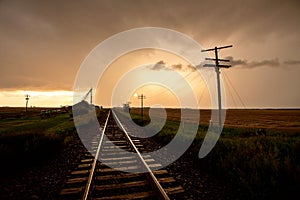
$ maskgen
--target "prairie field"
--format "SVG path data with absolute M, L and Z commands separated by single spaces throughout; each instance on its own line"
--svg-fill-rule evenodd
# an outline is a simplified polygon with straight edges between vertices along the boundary
M 261 128 L 275 130 L 279 131 L 296 132 L 300 132 L 300 109 L 230 109 L 226 111 L 226 116 L 224 126 L 226 128 L 251 128 L 256 129 Z M 211 110 L 188 110 L 191 114 L 190 119 L 193 120 L 193 112 L 200 112 L 200 125 L 208 125 L 211 118 Z M 168 120 L 173 121 L 180 121 L 181 112 L 180 109 L 166 109 Z M 140 114 L 140 108 L 132 108 L 130 113 Z M 144 108 L 144 114 L 148 116 L 149 108 Z
M 28 108 L 26 113 L 24 108 L 2 107 L 0 110 L 0 156 L 3 161 L 1 168 L 7 169 L 11 169 L 15 167 L 21 168 L 34 165 L 45 160 L 45 158 L 50 158 L 54 157 L 58 154 L 65 144 L 69 142 L 73 137 L 74 125 L 69 113 L 63 112 L 53 112 L 47 116 L 42 117 L 41 112 L 43 110 L 58 110 L 61 108 Z
M 243 191 L 245 199 L 280 199 L 291 198 L 296 195 L 300 186 L 300 110 L 227 110 L 225 124 L 219 140 L 213 149 L 207 156 L 202 159 L 198 159 L 198 153 L 207 130 L 211 115 L 211 110 L 200 110 L 200 123 L 196 137 L 189 151 L 194 158 L 200 170 L 206 172 L 218 175 L 223 179 L 232 183 L 236 187 L 237 191 Z M 179 126 L 180 118 L 180 110 L 176 109 L 166 109 L 167 121 L 164 127 L 155 137 L 165 145 L 172 140 Z M 131 109 L 131 115 L 134 121 L 145 124 L 149 123 L 148 113 L 148 109 L 144 109 L 144 116 L 142 121 L 139 108 Z M 263 129 L 265 134 L 257 134 L 259 129 Z M 198 112 L 194 110 L 190 113 Z M 191 122 L 193 117 L 190 116 Z
M 244 192 L 248 199 L 255 199 L 286 198 L 294 196 L 300 187 L 300 110 L 294 109 L 281 110 L 269 109 L 254 109 L 240 110 L 227 110 L 225 124 L 221 135 L 213 150 L 203 159 L 198 159 L 198 153 L 211 118 L 211 110 L 190 110 L 189 121 L 194 122 L 193 113 L 200 112 L 200 122 L 196 137 L 188 152 L 193 158 L 200 171 L 220 176 L 221 178 L 234 184 L 239 190 Z M 70 109 L 64 113 L 56 114 L 46 118 L 41 118 L 41 110 L 47 110 L 56 108 L 29 108 L 27 112 L 22 108 L 11 108 L 5 107 L 0 109 L 0 157 L 4 162 L 3 168 L 7 169 L 17 160 L 19 167 L 30 166 L 32 162 L 40 162 L 40 156 L 46 154 L 50 158 L 60 153 L 61 149 L 75 138 L 76 133 Z M 169 143 L 176 133 L 179 126 L 181 113 L 180 109 L 166 109 L 167 120 L 161 131 L 152 138 L 163 145 Z M 149 108 L 144 108 L 144 117 L 141 117 L 139 108 L 131 108 L 131 117 L 137 124 L 144 125 L 149 123 Z M 266 134 L 260 135 L 256 134 L 258 129 L 264 129 Z M 98 117 L 104 117 L 105 112 L 97 112 Z

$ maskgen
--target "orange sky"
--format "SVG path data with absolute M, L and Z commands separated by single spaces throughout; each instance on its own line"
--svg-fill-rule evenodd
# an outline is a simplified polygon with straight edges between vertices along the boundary
M 0 2 L 0 75 L 0 106 L 25 106 L 25 94 L 30 94 L 29 106 L 52 106 L 69 105 L 73 103 L 72 92 L 75 78 L 81 64 L 93 48 L 107 38 L 117 33 L 133 28 L 151 26 L 169 28 L 183 33 L 191 37 L 205 48 L 231 44 L 235 47 L 219 52 L 222 58 L 231 57 L 233 67 L 222 71 L 228 107 L 235 107 L 300 108 L 300 95 L 298 87 L 300 83 L 300 26 L 300 6 L 299 1 L 266 1 L 256 0 L 243 2 L 236 0 L 224 3 L 224 1 L 178 1 L 144 1 L 121 0 L 111 1 L 42 1 L 30 0 L 26 1 L 4 0 Z M 99 86 L 99 89 L 105 84 L 105 89 L 97 90 L 95 98 L 97 104 L 110 106 L 110 96 L 104 98 L 102 91 L 106 94 L 110 92 L 117 80 L 128 70 L 144 64 L 155 63 L 163 60 L 167 67 L 178 64 L 187 65 L 184 60 L 170 55 L 145 50 L 126 55 L 113 62 Z M 176 100 L 162 88 L 157 86 L 141 88 L 148 98 L 144 101 L 147 107 L 158 102 L 168 107 L 177 106 Z M 191 74 L 185 81 L 191 81 L 201 106 L 209 107 L 210 96 L 206 94 L 202 95 L 206 85 L 201 84 L 201 77 Z M 138 106 L 140 101 L 130 97 L 133 106 Z M 162 70 L 158 71 L 150 70 L 153 75 L 167 73 Z M 184 76 L 186 72 L 176 70 Z M 158 95 L 162 93 L 166 96 Z M 131 93 L 140 92 L 140 90 Z

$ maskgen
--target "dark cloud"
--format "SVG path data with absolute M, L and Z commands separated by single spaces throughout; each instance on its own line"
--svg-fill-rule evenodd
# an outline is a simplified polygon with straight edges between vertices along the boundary
M 300 60 L 288 60 L 286 61 L 282 62 L 286 65 L 300 65 Z
M 171 65 L 170 68 L 174 70 L 187 71 L 195 71 L 196 69 L 197 68 L 189 64 L 188 65 L 178 64 L 173 64 L 175 65 Z
M 268 60 L 256 61 L 252 61 L 250 62 L 246 60 L 239 59 L 235 59 L 231 56 L 229 56 L 225 58 L 230 60 L 230 61 L 230 65 L 233 66 L 245 68 L 269 67 L 283 67 L 286 65 L 299 65 L 300 61 L 294 60 L 283 61 L 283 66 L 277 58 Z M 163 61 L 159 61 L 154 65 L 150 67 L 149 68 L 149 69 L 158 71 L 161 70 L 170 70 L 187 71 L 187 70 L 191 71 L 195 71 L 196 69 L 197 68 L 201 68 L 207 62 L 204 62 L 194 67 L 191 65 L 176 64 L 172 65 L 168 65 Z M 220 62 L 220 64 L 223 64 L 228 65 L 229 63 L 225 62 L 224 63 Z
M 235 59 L 231 56 L 229 56 L 225 58 L 230 60 L 230 63 L 232 66 L 236 66 L 241 65 L 242 66 L 247 65 L 248 61 L 247 63 L 247 60 Z
M 190 65 L 190 64 L 186 66 L 187 70 L 194 71 L 196 70 L 197 66 L 196 67 L 192 65 Z
M 149 69 L 158 71 L 161 70 L 166 70 L 170 69 L 166 67 L 166 63 L 165 62 L 161 60 L 162 61 L 160 61 L 153 65 L 149 67 Z
M 179 63 L 179 64 L 168 65 L 163 61 L 162 60 L 153 65 L 148 67 L 149 69 L 158 71 L 161 70 L 168 70 L 166 71 L 170 70 L 185 71 L 194 71 L 197 69 L 191 65 L 184 65 Z
M 239 59 L 235 59 L 231 56 L 225 58 L 228 59 L 229 59 L 232 66 L 237 66 L 245 68 L 249 68 L 264 67 L 280 67 L 281 65 L 278 59 L 278 58 L 273 59 L 269 60 L 255 61 L 248 62 L 250 61 Z
M 171 66 L 172 69 L 177 70 L 182 70 L 183 68 L 182 64 L 175 64 Z
M 232 56 L 229 56 L 225 58 L 228 59 L 229 59 L 232 66 L 237 66 L 245 68 L 265 67 L 284 67 L 289 66 L 300 65 L 300 60 L 288 60 L 284 61 L 281 63 L 278 58 L 268 60 L 258 61 L 253 61 L 249 62 L 248 60 L 238 59 L 233 58 Z

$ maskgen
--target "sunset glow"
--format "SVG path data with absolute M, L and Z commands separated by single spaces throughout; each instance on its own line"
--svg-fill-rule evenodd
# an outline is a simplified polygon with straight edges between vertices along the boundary
M 0 105 L 3 106 L 23 107 L 25 104 L 25 95 L 29 94 L 29 104 L 28 102 L 29 107 L 57 107 L 61 106 L 72 105 L 72 101 L 73 93 L 72 91 L 60 91 L 62 90 L 56 91 L 27 91 L 18 90 L 14 91 L 1 91 L 0 94 Z
M 232 67 L 228 69 L 221 69 L 221 77 L 224 81 L 226 101 L 229 108 L 300 108 L 300 95 L 298 91 L 300 70 L 299 21 L 299 3 L 295 1 L 289 1 L 273 3 L 254 1 L 249 1 L 242 4 L 237 1 L 231 2 L 228 8 L 220 5 L 224 3 L 205 1 L 184 1 L 174 1 L 160 2 L 142 1 L 138 3 L 131 1 L 104 1 L 84 3 L 74 3 L 70 6 L 60 1 L 60 8 L 54 9 L 55 2 L 49 2 L 37 3 L 33 1 L 25 2 L 1 1 L 0 12 L 0 39 L 1 43 L 0 58 L 0 106 L 23 106 L 25 102 L 24 97 L 27 92 L 30 96 L 29 106 L 48 106 L 73 105 L 72 97 L 74 82 L 81 65 L 96 46 L 114 35 L 134 28 L 153 27 L 159 27 L 176 31 L 186 35 L 198 43 L 204 48 L 212 48 L 216 46 L 233 45 L 233 47 L 220 52 L 220 58 L 229 59 Z M 108 107 L 112 105 L 111 100 L 113 91 L 120 78 L 131 70 L 142 65 L 158 63 L 165 65 L 144 72 L 128 81 L 129 85 L 145 77 L 154 76 L 159 76 L 172 79 L 168 74 L 171 69 L 181 74 L 192 86 L 202 107 L 210 107 L 210 97 L 205 85 L 199 76 L 194 73 L 189 74 L 189 63 L 179 56 L 159 49 L 139 49 L 110 61 L 110 65 L 94 88 L 94 103 Z M 166 96 L 155 100 L 171 107 L 178 104 L 172 104 Z M 144 102 L 150 103 L 150 97 L 153 93 L 159 94 L 161 89 L 148 91 L 143 91 L 149 99 Z M 123 49 L 131 44 L 121 40 L 117 42 Z M 90 88 L 89 84 L 78 97 L 79 101 Z M 131 99 L 119 99 L 119 105 Z M 157 45 L 166 41 L 162 38 L 156 41 Z M 211 12 L 212 6 L 217 6 L 217 12 Z M 133 90 L 127 91 L 129 95 L 139 92 Z M 174 79 L 175 84 L 180 88 L 180 81 Z M 214 57 L 213 52 L 209 52 L 210 57 Z M 182 49 L 183 54 L 188 49 Z M 102 63 L 100 59 L 94 62 Z M 147 35 L 143 35 L 146 42 Z M 218 24 L 223 25 L 217 29 Z M 136 85 L 136 89 L 142 85 Z

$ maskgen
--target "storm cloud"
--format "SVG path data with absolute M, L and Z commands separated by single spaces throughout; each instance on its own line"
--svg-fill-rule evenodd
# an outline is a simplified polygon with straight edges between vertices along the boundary
M 25 87 L 41 87 L 45 89 L 71 89 L 78 69 L 81 63 L 91 50 L 101 42 L 114 34 L 136 27 L 154 26 L 167 28 L 179 31 L 191 37 L 196 41 L 210 48 L 213 45 L 234 44 L 235 51 L 250 46 L 254 46 L 257 52 L 245 51 L 244 55 L 251 55 L 253 61 L 244 60 L 242 55 L 240 60 L 232 60 L 232 65 L 236 65 L 253 68 L 263 66 L 278 67 L 283 58 L 272 55 L 274 48 L 265 53 L 268 58 L 276 57 L 275 59 L 263 60 L 256 58 L 261 46 L 267 42 L 275 44 L 280 40 L 287 39 L 287 44 L 285 49 L 278 44 L 278 48 L 282 48 L 282 56 L 289 57 L 285 64 L 290 65 L 299 64 L 299 42 L 300 28 L 299 24 L 300 14 L 300 2 L 291 0 L 285 1 L 276 0 L 272 1 L 263 0 L 244 1 L 236 0 L 230 1 L 214 0 L 210 1 L 194 0 L 168 0 L 164 1 L 156 0 L 113 0 L 89 1 L 75 0 L 71 1 L 65 0 L 40 1 L 36 0 L 19 1 L 15 0 L 1 0 L 0 5 L 0 73 L 6 77 L 0 82 L 0 89 L 17 89 Z M 171 69 L 184 70 L 191 70 L 195 68 L 178 64 L 169 66 L 162 63 L 156 66 L 153 70 Z

